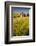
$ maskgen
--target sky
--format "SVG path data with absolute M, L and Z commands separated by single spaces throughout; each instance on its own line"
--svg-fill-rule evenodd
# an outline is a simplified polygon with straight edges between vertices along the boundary
M 11 10 L 13 10 L 13 13 L 22 13 L 22 12 L 26 14 L 30 12 L 29 11 L 30 8 L 18 7 L 12 7 Z

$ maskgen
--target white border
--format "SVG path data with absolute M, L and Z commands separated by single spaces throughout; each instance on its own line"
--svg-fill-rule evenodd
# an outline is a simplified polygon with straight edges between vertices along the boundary
M 9 7 L 10 11 L 9 9 L 9 24 L 10 22 L 9 27 L 9 40 L 12 41 L 23 40 L 31 40 L 32 39 L 33 41 L 33 27 L 32 29 L 33 25 L 32 22 L 33 24 L 33 18 L 32 20 L 33 16 L 33 7 L 31 6 L 24 6 L 26 5 L 23 6 L 11 5 Z M 31 8 L 29 11 L 29 16 L 30 14 L 29 19 L 29 36 L 17 36 L 11 37 L 11 7 L 22 7 Z

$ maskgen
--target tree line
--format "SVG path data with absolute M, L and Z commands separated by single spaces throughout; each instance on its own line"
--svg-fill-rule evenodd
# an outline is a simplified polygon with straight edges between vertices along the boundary
M 22 13 L 19 14 L 18 12 L 15 16 L 14 14 L 14 18 L 22 16 L 23 17 L 29 16 L 29 13 L 26 14 L 22 12 Z

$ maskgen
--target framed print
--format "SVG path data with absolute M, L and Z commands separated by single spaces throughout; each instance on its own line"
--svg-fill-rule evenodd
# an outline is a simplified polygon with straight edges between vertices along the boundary
M 5 4 L 5 22 L 6 20 L 5 24 L 6 22 L 5 27 L 6 25 L 5 31 L 6 29 L 5 34 L 5 42 L 6 44 L 15 43 L 20 43 L 31 42 L 35 42 L 35 3 L 31 3 L 21 2 L 14 2 L 6 1 Z

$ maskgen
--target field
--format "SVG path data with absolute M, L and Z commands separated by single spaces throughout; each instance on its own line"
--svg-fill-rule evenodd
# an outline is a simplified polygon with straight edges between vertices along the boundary
M 29 35 L 29 16 L 22 17 L 20 14 L 20 17 L 13 17 L 13 36 L 22 36 Z

